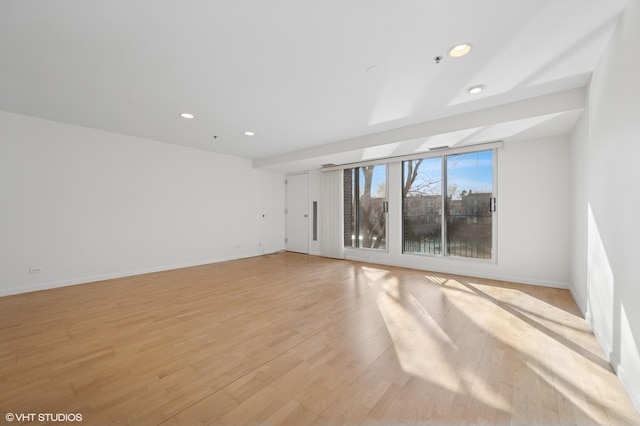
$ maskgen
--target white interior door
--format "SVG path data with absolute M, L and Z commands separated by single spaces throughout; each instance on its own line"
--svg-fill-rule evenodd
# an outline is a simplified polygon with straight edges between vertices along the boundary
M 286 250 L 296 252 L 308 254 L 309 250 L 309 178 L 307 173 L 302 174 L 288 175 L 286 178 L 286 185 L 285 244 Z

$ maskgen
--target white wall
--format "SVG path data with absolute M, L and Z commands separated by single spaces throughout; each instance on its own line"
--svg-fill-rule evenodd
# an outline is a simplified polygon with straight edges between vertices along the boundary
M 571 278 L 571 289 L 578 303 L 593 327 L 594 333 L 636 406 L 640 409 L 640 286 L 638 282 L 638 267 L 640 260 L 640 228 L 638 220 L 640 209 L 640 169 L 638 162 L 640 155 L 640 91 L 637 81 L 640 71 L 640 54 L 636 46 L 640 38 L 640 0 L 631 0 L 593 76 L 589 89 L 588 112 L 578 124 L 572 135 L 571 146 L 573 165 L 572 179 L 577 193 L 574 198 L 573 213 L 575 224 L 573 243 L 574 255 Z
M 588 160 L 587 149 L 589 138 L 589 110 L 586 109 L 570 135 L 571 176 L 572 198 L 572 208 L 571 212 L 572 218 L 570 285 L 573 297 L 583 314 L 587 314 L 587 299 L 588 295 L 586 283 L 587 277 L 587 262 L 588 220 L 587 181 L 589 177 L 587 164 Z
M 498 149 L 497 214 L 495 218 L 498 224 L 497 262 L 482 260 L 410 255 L 401 255 L 401 166 L 398 162 L 389 164 L 389 196 L 390 210 L 388 218 L 389 233 L 388 252 L 369 250 L 347 250 L 345 256 L 351 259 L 444 272 L 564 288 L 568 288 L 570 260 L 570 224 L 569 141 L 567 135 L 529 140 L 505 142 L 504 147 Z
M 16 293 L 107 278 L 256 255 L 283 249 L 284 221 L 283 215 L 284 189 L 283 174 L 254 170 L 248 160 L 137 138 L 8 113 L 0 111 L 0 295 Z M 42 268 L 42 273 L 30 274 L 29 268 Z

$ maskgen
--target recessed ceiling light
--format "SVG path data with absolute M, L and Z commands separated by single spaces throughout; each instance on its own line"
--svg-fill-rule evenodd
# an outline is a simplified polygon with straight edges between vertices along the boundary
M 471 94 L 476 94 L 482 92 L 486 87 L 483 85 L 478 85 L 469 88 L 468 91 Z
M 187 113 L 181 113 L 180 115 L 182 118 L 191 119 L 195 117 L 193 114 Z
M 373 66 L 368 67 L 366 71 L 369 73 L 376 73 L 380 71 L 380 67 L 376 65 L 371 65 Z
M 459 57 L 463 56 L 467 54 L 471 51 L 471 45 L 466 43 L 462 43 L 457 45 L 450 48 L 448 52 L 449 56 L 454 57 Z
M 251 131 L 245 131 L 244 134 L 248 136 L 252 136 L 256 134 L 255 133 Z

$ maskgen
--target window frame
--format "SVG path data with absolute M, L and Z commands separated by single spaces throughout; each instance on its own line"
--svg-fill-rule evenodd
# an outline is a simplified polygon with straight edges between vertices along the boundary
M 400 183 L 400 221 L 401 225 L 400 240 L 400 255 L 425 257 L 458 261 L 488 263 L 497 264 L 498 256 L 498 207 L 492 212 L 491 235 L 492 252 L 490 258 L 481 258 L 450 255 L 447 245 L 447 193 L 448 178 L 447 173 L 448 166 L 447 157 L 460 154 L 488 151 L 492 151 L 492 196 L 494 200 L 493 207 L 497 206 L 498 193 L 498 170 L 497 166 L 498 148 L 503 145 L 488 144 L 469 147 L 474 149 L 464 149 L 452 150 L 446 149 L 424 155 L 413 155 L 403 157 L 400 163 L 401 176 Z M 441 227 L 441 250 L 438 254 L 415 252 L 404 252 L 405 243 L 404 202 L 403 189 L 405 177 L 405 169 L 404 162 L 409 161 L 423 160 L 441 158 L 441 211 L 440 215 Z

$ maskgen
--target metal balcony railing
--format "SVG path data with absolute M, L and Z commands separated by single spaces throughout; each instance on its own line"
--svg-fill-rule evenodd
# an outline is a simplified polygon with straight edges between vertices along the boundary
M 490 215 L 460 215 L 450 215 L 447 219 L 447 236 L 446 251 L 449 256 L 454 256 L 487 259 L 492 259 L 492 239 L 491 235 L 492 219 Z M 424 214 L 422 215 L 413 215 L 404 217 L 403 253 L 409 253 L 443 255 L 441 232 L 441 216 L 437 214 Z
M 454 256 L 487 259 L 492 259 L 492 245 L 491 241 L 460 241 L 452 240 L 447 242 L 447 255 Z M 409 239 L 405 238 L 403 242 L 403 253 L 442 255 L 442 246 L 441 241 L 429 239 Z

